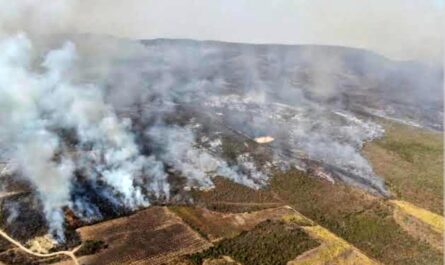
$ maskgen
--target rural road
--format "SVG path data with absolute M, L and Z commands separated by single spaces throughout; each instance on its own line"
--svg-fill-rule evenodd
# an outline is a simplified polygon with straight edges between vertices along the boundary
M 70 257 L 73 261 L 75 265 L 80 265 L 74 253 L 81 247 L 81 245 L 77 246 L 77 247 L 70 251 L 61 251 L 45 254 L 37 253 L 30 250 L 17 241 L 12 238 L 2 230 L 0 230 L 0 236 L 1 236 L 16 246 L 23 251 L 31 255 L 44 258 L 53 257 L 60 255 L 64 255 Z

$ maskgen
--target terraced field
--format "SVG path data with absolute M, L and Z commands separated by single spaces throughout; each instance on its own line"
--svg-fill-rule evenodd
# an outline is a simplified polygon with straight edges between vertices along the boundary
M 89 226 L 78 229 L 82 240 L 100 240 L 106 242 L 107 247 L 96 254 L 80 257 L 79 262 L 86 265 L 90 264 L 94 265 L 109 264 L 163 264 L 183 255 L 196 252 L 206 248 L 211 245 L 191 229 L 179 218 L 164 207 L 150 207 L 127 217 L 123 217 Z

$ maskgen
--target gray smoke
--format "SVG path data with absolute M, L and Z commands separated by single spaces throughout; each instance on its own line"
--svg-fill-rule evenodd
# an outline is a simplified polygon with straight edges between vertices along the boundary
M 211 154 L 210 152 L 197 146 L 195 136 L 191 128 L 187 127 L 169 126 L 158 126 L 151 127 L 146 133 L 148 137 L 153 141 L 160 154 L 160 158 L 163 162 L 182 174 L 187 178 L 187 185 L 196 187 L 209 188 L 213 188 L 213 183 L 210 176 L 223 176 L 235 182 L 254 188 L 259 188 L 266 183 L 267 177 L 264 173 L 258 172 L 256 166 L 249 161 L 244 161 L 242 156 L 239 157 L 239 163 L 235 166 L 230 166 L 221 158 Z M 242 171 L 248 173 L 243 175 Z
M 73 173 L 76 168 L 85 168 L 90 173 L 86 177 L 96 180 L 100 179 L 115 190 L 128 207 L 133 208 L 143 205 L 148 205 L 148 201 L 137 186 L 137 178 L 144 174 L 144 169 L 154 163 L 151 158 L 142 157 L 128 128 L 130 121 L 118 119 L 110 106 L 103 102 L 102 90 L 94 85 L 79 86 L 71 83 L 69 72 L 76 57 L 75 45 L 67 41 L 60 49 L 50 51 L 44 58 L 40 65 L 41 71 L 33 71 L 33 48 L 29 39 L 23 34 L 18 35 L 4 40 L 0 44 L 0 90 L 2 111 L 1 116 L 0 143 L 2 148 L 6 148 L 6 159 L 19 163 L 21 173 L 33 184 L 41 199 L 46 217 L 51 231 L 63 239 L 63 228 L 64 216 L 62 208 L 71 205 L 70 194 Z M 77 146 L 67 146 L 56 130 L 73 130 L 78 138 Z M 149 178 L 149 182 L 158 180 Z
M 63 240 L 64 207 L 71 207 L 82 217 L 89 217 L 98 212 L 91 203 L 83 205 L 81 200 L 72 201 L 73 183 L 78 182 L 74 172 L 82 172 L 82 181 L 87 182 L 97 187 L 104 186 L 102 193 L 115 205 L 131 209 L 148 206 L 150 202 L 149 196 L 168 198 L 170 192 L 164 165 L 170 166 L 186 178 L 190 186 L 213 187 L 211 176 L 221 175 L 243 184 L 256 188 L 264 183 L 265 176 L 252 180 L 237 168 L 203 150 L 194 147 L 195 141 L 192 131 L 186 127 L 156 125 L 146 130 L 146 136 L 150 138 L 156 151 L 153 155 L 142 155 L 131 130 L 132 124 L 129 118 L 118 117 L 113 106 L 105 101 L 106 86 L 101 87 L 90 83 L 77 83 L 79 75 L 75 61 L 79 60 L 75 45 L 71 42 L 66 42 L 60 48 L 48 51 L 43 58 L 37 56 L 30 39 L 23 33 L 12 37 L 3 39 L 0 43 L 0 100 L 2 111 L 0 117 L 0 144 L 4 152 L 3 159 L 13 161 L 19 164 L 18 171 L 33 185 L 41 200 L 44 212 L 50 228 L 50 232 Z M 167 95 L 161 95 L 161 105 L 165 107 L 172 96 L 167 91 Z M 146 115 L 162 119 L 162 115 L 155 112 Z M 67 140 L 69 134 L 74 135 L 75 143 Z

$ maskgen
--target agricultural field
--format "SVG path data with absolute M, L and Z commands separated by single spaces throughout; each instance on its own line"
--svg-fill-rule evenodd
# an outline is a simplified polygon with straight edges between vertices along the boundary
M 78 231 L 82 240 L 102 241 L 106 244 L 105 248 L 99 249 L 97 253 L 80 257 L 79 262 L 86 265 L 115 264 L 163 264 L 183 255 L 196 252 L 209 247 L 209 243 L 186 225 L 183 221 L 164 207 L 150 207 L 127 217 L 123 217 L 89 226 L 79 228 Z M 58 264 L 68 264 L 66 261 Z
M 319 245 L 319 243 L 308 236 L 299 226 L 281 221 L 266 221 L 259 224 L 251 230 L 242 233 L 238 236 L 234 238 L 223 240 L 215 246 L 203 252 L 191 255 L 190 258 L 194 264 L 201 264 L 205 258 L 222 256 L 227 255 L 232 257 L 243 264 L 248 265 L 284 264 L 288 261 L 302 253 Z
M 256 264 L 378 264 L 378 262 L 368 257 L 358 249 L 288 206 L 256 212 L 250 214 L 264 216 L 265 212 L 274 212 L 273 218 L 260 222 L 255 226 L 238 234 L 234 237 L 227 237 L 214 243 L 214 246 L 202 252 L 189 255 L 188 259 L 191 264 Z M 207 215 L 200 215 L 201 220 L 204 224 L 213 219 Z M 190 211 L 187 215 L 199 214 L 195 211 Z M 214 229 L 224 230 L 223 225 Z M 242 218 L 243 214 L 233 214 Z

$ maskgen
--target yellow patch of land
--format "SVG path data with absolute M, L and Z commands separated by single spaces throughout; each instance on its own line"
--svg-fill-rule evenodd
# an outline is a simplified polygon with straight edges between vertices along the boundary
M 395 206 L 393 217 L 398 224 L 413 237 L 425 242 L 437 250 L 443 253 L 444 249 L 443 244 L 444 240 L 443 236 L 444 226 L 444 218 L 441 216 L 428 211 L 406 202 L 394 200 L 389 202 Z
M 344 240 L 322 227 L 317 225 L 318 226 L 313 226 L 303 227 L 304 230 L 311 236 L 323 242 L 323 244 L 308 255 L 303 254 L 293 261 L 288 262 L 288 265 L 330 264 L 349 265 L 368 265 L 379 264 L 379 263 L 371 259 Z
M 230 257 L 228 256 L 222 256 L 222 257 L 215 259 L 208 259 L 204 261 L 202 265 L 242 265 L 241 263 L 237 262 Z
M 295 213 L 283 215 L 281 218 L 282 221 L 290 223 L 295 223 L 298 225 L 304 226 L 307 225 L 314 225 L 314 222 L 306 217 L 299 213 L 295 212 Z
M 432 229 L 439 233 L 443 233 L 445 227 L 444 222 L 444 217 L 441 216 L 407 202 L 398 200 L 391 200 L 390 203 L 407 214 L 412 216 L 416 218 L 426 224 L 430 225 Z
M 299 224 L 302 229 L 311 237 L 321 242 L 321 245 L 302 254 L 287 263 L 287 265 L 312 265 L 316 264 L 321 265 L 327 264 L 350 265 L 370 265 L 379 264 L 379 263 L 369 258 L 359 250 L 327 229 L 322 227 L 289 206 L 284 206 L 295 211 L 291 214 L 285 215 L 282 216 L 282 220 L 286 222 L 291 222 Z
M 347 242 L 321 226 L 315 225 L 317 226 L 306 226 L 302 227 L 310 236 L 322 242 L 322 245 L 301 255 L 295 259 L 286 263 L 289 265 L 312 265 L 317 264 L 321 265 L 323 264 L 360 265 L 368 265 L 379 264 L 379 263 L 369 258 Z

